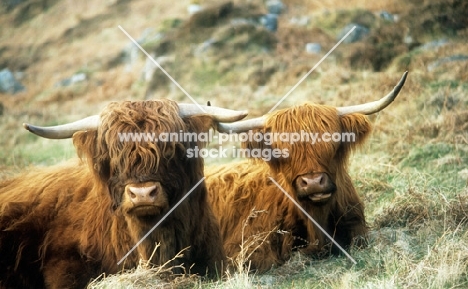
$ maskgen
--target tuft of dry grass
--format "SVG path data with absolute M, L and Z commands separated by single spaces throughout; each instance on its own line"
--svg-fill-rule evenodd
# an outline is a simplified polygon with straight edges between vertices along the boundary
M 140 264 L 135 269 L 129 270 L 112 275 L 102 275 L 92 281 L 87 288 L 91 289 L 124 288 L 191 288 L 200 282 L 200 277 L 193 274 L 174 274 L 173 269 L 177 268 L 185 271 L 185 267 L 181 265 L 177 266 L 168 266 L 174 260 L 183 256 L 183 250 L 164 264 L 157 266 L 153 265 L 147 260 L 140 260 Z M 159 244 L 156 244 L 153 255 L 159 247 Z
M 257 249 L 266 242 L 268 238 L 274 231 L 263 232 L 250 236 L 245 239 L 244 229 L 248 226 L 251 220 L 258 217 L 259 214 L 267 213 L 266 211 L 253 208 L 247 218 L 243 220 L 242 235 L 242 242 L 240 245 L 240 250 L 238 255 L 229 257 L 230 259 L 230 265 L 233 267 L 228 267 L 226 271 L 226 278 L 222 282 L 218 282 L 216 288 L 236 289 L 245 288 L 254 288 L 258 282 L 258 279 L 256 273 L 252 272 L 250 268 L 250 259 Z

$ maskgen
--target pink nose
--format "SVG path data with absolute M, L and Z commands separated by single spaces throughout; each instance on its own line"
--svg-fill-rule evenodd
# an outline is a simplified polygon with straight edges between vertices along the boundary
M 300 176 L 296 179 L 295 183 L 296 189 L 300 191 L 305 195 L 323 193 L 327 193 L 334 190 L 335 186 L 328 175 L 329 174 L 323 173 L 309 173 Z
M 138 187 L 134 186 L 127 186 L 126 191 L 132 203 L 137 204 L 146 203 L 150 203 L 154 202 L 160 190 L 160 186 L 159 183 L 151 186 Z

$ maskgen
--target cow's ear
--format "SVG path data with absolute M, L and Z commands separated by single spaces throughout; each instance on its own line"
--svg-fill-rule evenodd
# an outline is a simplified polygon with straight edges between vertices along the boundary
M 200 116 L 196 116 L 188 117 L 183 119 L 187 126 L 188 130 L 187 131 L 200 133 L 201 132 L 206 132 L 211 128 L 215 129 L 214 122 L 214 121 L 211 116 L 207 115 L 198 115 Z
M 250 151 L 254 149 L 258 149 L 262 151 L 266 149 L 271 149 L 271 142 L 267 143 L 263 140 L 265 140 L 265 131 L 263 130 L 252 130 L 251 135 L 248 139 L 248 141 L 244 141 L 241 143 L 241 147 Z M 255 139 L 259 139 L 262 141 L 255 141 L 254 137 L 251 136 L 256 135 L 257 135 L 260 134 L 263 136 L 261 138 L 259 137 Z M 248 132 L 244 132 L 245 135 Z
M 73 136 L 73 143 L 76 148 L 78 156 L 83 160 L 87 162 L 89 166 L 91 172 L 97 173 L 102 180 L 107 180 L 110 176 L 110 159 L 108 153 L 108 149 L 103 147 L 97 142 L 99 141 L 96 130 L 92 130 L 88 131 L 84 131 L 76 132 Z
M 95 150 L 97 146 L 96 144 L 97 138 L 97 132 L 95 131 L 78 131 L 80 132 L 76 132 L 73 136 L 73 143 L 77 151 L 78 156 L 83 160 L 86 159 L 92 160 L 96 154 Z
M 372 130 L 372 126 L 367 116 L 360 114 L 348 114 L 340 117 L 342 132 L 347 134 L 342 134 L 342 146 L 346 148 L 346 151 L 352 150 L 362 144 L 370 134 Z

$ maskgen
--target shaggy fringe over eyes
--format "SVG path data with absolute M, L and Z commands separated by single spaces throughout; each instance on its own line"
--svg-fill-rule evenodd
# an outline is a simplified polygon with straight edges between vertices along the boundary
M 163 132 L 173 132 L 186 131 L 186 125 L 179 116 L 177 102 L 166 100 L 159 100 L 157 101 L 131 102 L 131 101 L 115 103 L 111 103 L 101 114 L 102 123 L 98 135 L 98 155 L 103 155 L 108 154 L 111 161 L 110 168 L 132 168 L 140 173 L 157 168 L 162 157 L 168 159 L 173 158 L 176 150 L 177 142 L 154 142 L 142 140 L 141 142 L 129 141 L 121 141 L 119 138 L 119 133 L 145 133 L 158 135 Z
M 186 131 L 187 127 L 183 120 L 178 115 L 179 110 L 176 102 L 169 100 L 139 101 L 112 102 L 101 112 L 101 124 L 97 131 L 80 132 L 75 134 L 74 143 L 81 158 L 88 158 L 90 165 L 94 164 L 92 169 L 98 171 L 104 179 L 109 177 L 111 168 L 133 168 L 142 173 L 158 167 L 161 158 L 169 159 L 173 157 L 178 146 L 178 142 L 126 141 L 121 141 L 119 134 L 124 133 L 148 133 L 157 136 L 162 132 L 173 132 Z
M 136 172 L 140 175 L 150 175 L 156 173 L 162 159 L 167 163 L 174 158 L 185 157 L 186 149 L 190 147 L 204 147 L 204 143 L 199 142 L 167 141 L 160 142 L 150 141 L 121 141 L 118 133 L 147 133 L 156 137 L 162 133 L 168 133 L 193 132 L 198 133 L 207 131 L 214 126 L 212 117 L 208 115 L 199 115 L 182 119 L 179 115 L 179 107 L 175 101 L 161 99 L 149 101 L 130 101 L 110 103 L 101 114 L 101 124 L 97 131 L 76 132 L 73 138 L 79 157 L 87 160 L 91 170 L 98 174 L 102 181 L 107 181 L 111 175 L 117 173 L 128 178 L 139 178 L 131 174 Z M 197 160 L 203 164 L 203 160 Z

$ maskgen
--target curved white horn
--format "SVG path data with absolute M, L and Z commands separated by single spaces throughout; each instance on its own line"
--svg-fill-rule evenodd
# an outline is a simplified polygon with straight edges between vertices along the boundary
M 100 115 L 95 115 L 70 123 L 56 126 L 44 127 L 24 123 L 23 127 L 29 131 L 41 137 L 52 139 L 60 139 L 71 138 L 75 132 L 79 131 L 94 130 L 98 128 L 100 124 Z M 247 111 L 236 111 L 217 107 L 207 106 L 198 106 L 194 104 L 179 104 L 179 113 L 180 117 L 184 117 L 203 114 L 211 115 L 216 122 L 233 122 L 242 119 L 247 115 Z
M 207 114 L 212 116 L 215 121 L 220 122 L 234 122 L 242 119 L 247 116 L 248 112 L 244 110 L 245 111 L 237 111 L 218 107 L 212 106 L 192 104 L 178 103 L 179 109 L 179 113 L 180 117 L 185 117 L 202 114 Z
M 71 138 L 75 132 L 80 131 L 93 130 L 97 129 L 100 124 L 100 119 L 99 115 L 93 115 L 80 120 L 74 122 L 56 126 L 46 127 L 42 127 L 29 124 L 23 122 L 23 127 L 29 131 L 37 135 L 45 138 L 54 139 L 60 139 Z
M 338 113 L 340 115 L 344 115 L 354 113 L 359 113 L 363 114 L 368 115 L 379 112 L 385 108 L 396 98 L 399 93 L 405 82 L 407 77 L 408 71 L 406 71 L 398 83 L 391 92 L 379 100 L 372 102 L 362 104 L 358 105 L 343 107 L 337 107 Z
M 264 127 L 264 126 L 266 122 L 266 116 L 262 116 L 260 117 L 246 120 L 240 121 L 233 123 L 218 123 L 217 128 L 218 132 L 229 133 L 237 133 L 260 128 Z

